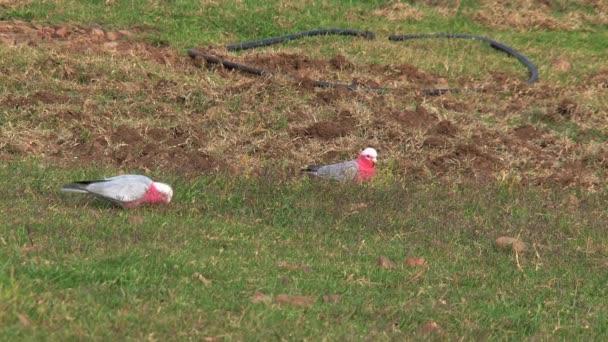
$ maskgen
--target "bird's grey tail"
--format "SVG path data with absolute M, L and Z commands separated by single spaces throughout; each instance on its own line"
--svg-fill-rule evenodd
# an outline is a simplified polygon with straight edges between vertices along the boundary
M 318 171 L 321 166 L 317 165 L 310 165 L 303 169 L 301 169 L 301 173 L 302 172 L 309 175 L 316 175 Z
M 61 191 L 66 192 L 70 192 L 87 193 L 86 186 L 90 183 L 88 182 L 75 182 L 77 183 L 72 183 L 62 186 Z

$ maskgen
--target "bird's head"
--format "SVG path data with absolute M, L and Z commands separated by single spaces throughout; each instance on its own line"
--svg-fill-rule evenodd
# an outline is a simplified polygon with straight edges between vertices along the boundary
M 368 147 L 361 152 L 360 157 L 370 160 L 375 165 L 376 161 L 377 163 L 377 158 L 378 154 L 376 150 L 374 148 Z
M 154 185 L 155 187 L 161 195 L 165 198 L 167 204 L 171 201 L 173 195 L 173 191 L 171 187 L 171 186 L 168 185 L 163 183 L 155 182 Z

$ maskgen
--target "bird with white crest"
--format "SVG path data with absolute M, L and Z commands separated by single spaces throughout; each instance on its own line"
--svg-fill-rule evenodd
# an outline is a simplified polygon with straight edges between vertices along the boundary
M 113 177 L 99 180 L 74 182 L 63 186 L 60 190 L 67 192 L 88 193 L 110 201 L 124 208 L 133 208 L 145 204 L 165 204 L 171 201 L 173 194 L 172 188 L 166 184 L 152 181 L 150 178 L 142 175 L 121 175 Z
M 368 147 L 362 151 L 358 157 L 354 160 L 344 162 L 335 164 L 323 165 L 310 165 L 301 171 L 308 175 L 312 176 L 337 180 L 346 182 L 350 181 L 359 182 L 371 179 L 375 174 L 375 165 L 377 161 L 378 153 L 374 148 Z

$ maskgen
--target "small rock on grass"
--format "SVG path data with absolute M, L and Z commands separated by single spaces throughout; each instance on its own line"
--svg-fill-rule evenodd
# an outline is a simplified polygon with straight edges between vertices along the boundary
M 524 252 L 526 249 L 526 244 L 518 239 L 509 237 L 500 237 L 496 240 L 496 244 L 498 248 L 498 249 L 505 250 L 512 250 L 518 253 Z

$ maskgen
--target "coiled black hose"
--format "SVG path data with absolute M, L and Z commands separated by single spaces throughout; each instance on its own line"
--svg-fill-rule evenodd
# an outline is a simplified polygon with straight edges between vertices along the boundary
M 342 35 L 347 36 L 360 37 L 371 40 L 375 39 L 375 34 L 370 31 L 365 31 L 333 28 L 331 29 L 321 29 L 313 30 L 256 41 L 226 45 L 225 48 L 230 51 L 236 51 L 250 49 L 277 44 L 291 40 L 300 39 L 306 37 L 324 35 Z M 195 49 L 188 49 L 187 53 L 192 58 L 200 57 L 205 59 L 208 63 L 219 64 L 228 69 L 261 76 L 274 74 L 268 70 L 256 68 L 223 59 Z M 344 87 L 353 90 L 361 88 L 376 90 L 383 90 L 386 88 L 357 84 L 346 84 L 311 80 L 307 82 L 315 87 L 324 88 Z
M 229 51 L 236 51 L 250 49 L 277 44 L 291 40 L 300 39 L 306 37 L 322 35 L 342 35 L 367 38 L 371 40 L 375 38 L 375 34 L 370 31 L 364 31 L 333 28 L 335 29 L 321 29 L 313 30 L 256 41 L 226 45 L 225 48 Z M 530 60 L 514 49 L 491 39 L 484 37 L 467 34 L 460 34 L 441 33 L 437 34 L 425 34 L 393 35 L 389 36 L 389 40 L 394 41 L 400 41 L 423 38 L 456 38 L 480 40 L 489 43 L 491 47 L 504 52 L 511 56 L 515 57 L 529 69 L 530 73 L 529 83 L 537 82 L 538 78 L 538 71 L 536 67 Z M 225 68 L 261 76 L 266 75 L 272 75 L 273 73 L 267 70 L 252 67 L 223 59 L 195 49 L 188 49 L 187 52 L 192 59 L 199 57 L 204 59 L 209 63 L 222 65 Z M 361 88 L 379 91 L 391 90 L 389 88 L 379 87 L 357 84 L 345 84 L 313 80 L 308 83 L 315 87 L 328 88 L 343 87 L 353 90 Z M 472 91 L 476 91 L 476 89 L 465 89 L 454 88 L 450 89 L 423 89 L 424 94 L 433 96 L 442 95 L 449 92 Z
M 539 75 L 538 71 L 535 65 L 527 58 L 516 50 L 508 46 L 491 39 L 485 37 L 468 34 L 437 33 L 439 34 L 420 34 L 398 35 L 391 35 L 388 39 L 392 41 L 400 41 L 424 38 L 451 38 L 470 39 L 483 41 L 490 44 L 491 47 L 504 52 L 511 56 L 515 57 L 529 69 L 530 77 L 527 82 L 530 83 L 534 83 L 538 81 Z
M 375 34 L 370 31 L 362 31 L 356 30 L 332 28 L 334 29 L 320 29 L 301 32 L 257 41 L 240 43 L 227 45 L 226 48 L 229 51 L 236 51 L 249 49 L 272 45 L 306 37 L 322 35 L 341 35 L 361 37 L 371 40 L 375 39 Z

